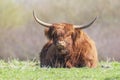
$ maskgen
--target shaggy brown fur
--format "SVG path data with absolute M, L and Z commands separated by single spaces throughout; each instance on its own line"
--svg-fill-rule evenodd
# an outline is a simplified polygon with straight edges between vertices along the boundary
M 69 67 L 67 68 L 76 67 L 88 67 L 92 68 L 97 66 L 98 60 L 96 47 L 94 41 L 87 36 L 87 34 L 80 29 L 75 29 L 73 25 L 72 24 L 68 24 L 64 23 L 62 24 L 53 24 L 53 26 L 49 28 L 48 27 L 45 31 L 45 34 L 48 38 L 49 39 L 48 43 L 46 43 L 42 50 L 40 54 L 40 57 L 41 67 Z M 60 48 L 57 46 L 56 45 L 58 41 L 63 41 L 65 45 L 63 46 L 65 47 Z

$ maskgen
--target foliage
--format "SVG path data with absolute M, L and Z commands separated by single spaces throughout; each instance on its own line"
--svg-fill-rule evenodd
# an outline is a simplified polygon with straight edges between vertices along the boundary
M 13 0 L 6 0 L 8 1 L 4 0 L 0 0 L 0 28 L 4 28 L 15 27 L 19 25 L 20 27 L 21 23 L 22 25 L 25 20 L 24 13 L 24 12 L 22 7 L 16 4 L 15 3 Z
M 99 66 L 96 68 L 91 68 L 93 69 L 88 68 L 84 67 L 86 68 L 70 68 L 72 69 L 64 68 L 41 68 L 37 65 L 35 64 L 39 64 L 37 62 L 29 61 L 22 61 L 14 60 L 6 62 L 2 60 L 0 62 L 0 80 L 119 80 L 120 78 L 120 63 L 118 62 L 108 62 L 110 63 L 105 62 L 101 62 Z

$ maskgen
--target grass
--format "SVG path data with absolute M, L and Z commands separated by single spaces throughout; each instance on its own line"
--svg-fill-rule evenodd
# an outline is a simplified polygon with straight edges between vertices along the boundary
M 23 61 L 13 60 L 6 62 L 2 60 L 0 62 L 0 80 L 120 80 L 120 63 L 118 62 L 100 62 L 99 66 L 96 68 L 91 68 L 93 69 L 88 68 L 84 67 L 86 68 L 70 68 L 72 69 L 64 68 L 40 68 L 39 65 L 35 65 L 39 63 L 31 61 Z

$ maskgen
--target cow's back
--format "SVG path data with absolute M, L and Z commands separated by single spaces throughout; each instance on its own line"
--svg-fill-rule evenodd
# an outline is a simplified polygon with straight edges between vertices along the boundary
M 69 60 L 66 62 L 66 66 L 69 67 L 86 67 L 84 66 L 89 67 L 96 67 L 98 62 L 97 51 L 96 46 L 93 40 L 89 37 L 88 36 L 87 34 L 81 31 L 80 37 L 76 40 L 73 46 L 73 51 L 71 51 L 70 55 L 71 55 Z

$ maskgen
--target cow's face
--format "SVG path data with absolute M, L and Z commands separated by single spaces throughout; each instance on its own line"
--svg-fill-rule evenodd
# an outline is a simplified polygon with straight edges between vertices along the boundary
M 72 44 L 72 36 L 75 31 L 75 29 L 83 29 L 88 27 L 93 24 L 96 19 L 96 18 L 89 23 L 84 25 L 75 25 L 63 23 L 64 24 L 51 24 L 44 22 L 40 20 L 35 16 L 34 12 L 33 11 L 33 15 L 35 19 L 39 24 L 45 26 L 43 27 L 47 27 L 46 31 L 45 32 L 46 36 L 51 40 L 52 40 L 54 44 L 56 47 L 57 48 L 60 50 L 64 49 L 68 47 L 70 47 L 68 46 Z M 75 35 L 74 37 L 76 37 Z
M 48 29 L 48 31 L 46 30 L 47 35 L 46 33 L 46 35 L 52 40 L 53 40 L 54 45 L 55 45 L 58 50 L 62 50 L 66 48 L 72 44 L 72 35 L 74 31 L 73 25 L 71 24 L 54 24 L 53 26 Z

